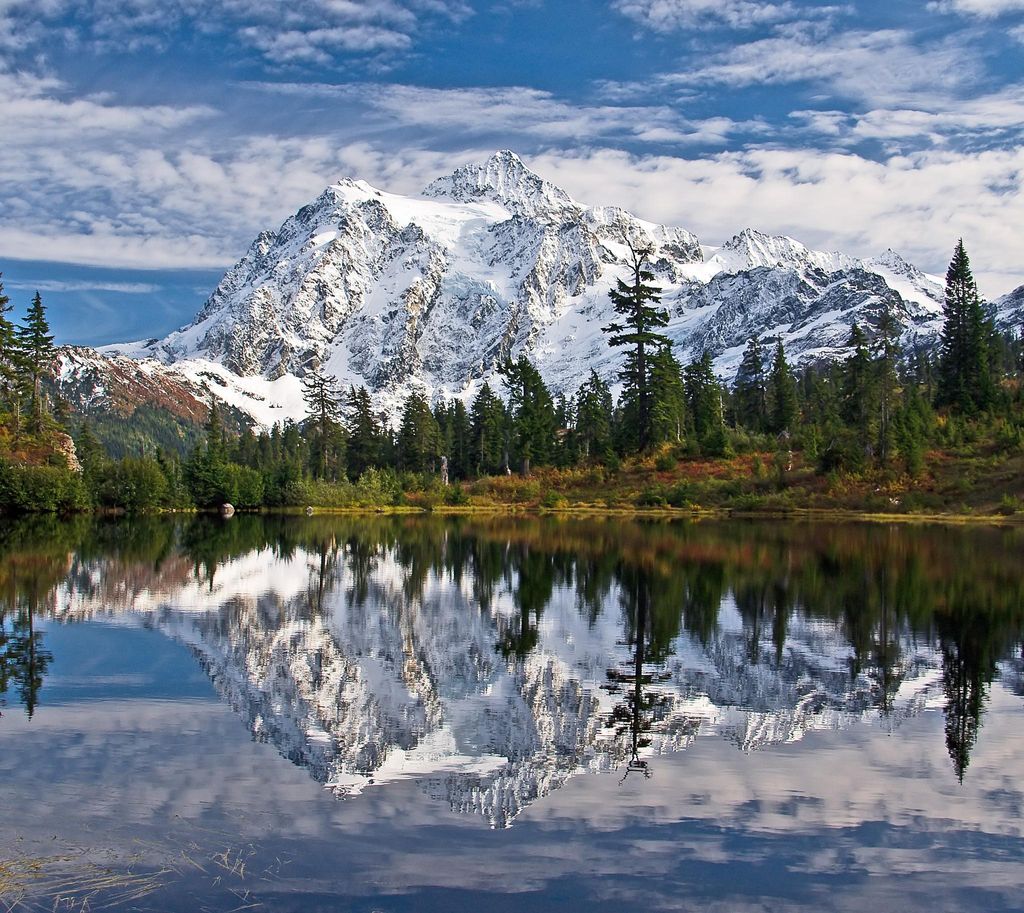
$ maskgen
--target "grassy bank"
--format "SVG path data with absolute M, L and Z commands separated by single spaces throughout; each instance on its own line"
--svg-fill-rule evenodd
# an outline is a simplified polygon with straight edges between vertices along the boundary
M 406 503 L 433 510 L 538 510 L 582 512 L 725 513 L 744 515 L 871 516 L 882 518 L 1024 518 L 1024 454 L 992 449 L 988 452 L 957 453 L 949 451 L 928 453 L 923 470 L 915 477 L 893 470 L 821 474 L 798 453 L 755 453 L 724 459 L 666 459 L 666 454 L 625 462 L 619 467 L 536 471 L 528 478 L 513 476 L 490 477 L 460 485 L 457 495 L 432 491 L 407 493 Z

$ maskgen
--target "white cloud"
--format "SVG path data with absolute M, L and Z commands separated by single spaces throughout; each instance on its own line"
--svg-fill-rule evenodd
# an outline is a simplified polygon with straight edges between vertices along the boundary
M 43 136 L 48 141 L 79 141 L 90 134 L 128 134 L 143 130 L 158 131 L 179 128 L 215 113 L 210 108 L 203 106 L 120 106 L 89 98 L 62 98 L 65 88 L 58 80 L 21 73 L 0 73 L 0 120 L 4 125 L 5 143 L 38 143 Z
M 53 79 L 0 72 L 0 119 L 5 125 L 5 142 L 0 144 L 0 171 L 3 175 L 0 256 L 133 268 L 220 267 L 234 262 L 261 228 L 273 228 L 332 181 L 348 174 L 394 192 L 411 193 L 466 161 L 481 161 L 499 145 L 522 149 L 535 169 L 588 203 L 622 205 L 649 219 L 688 227 L 713 244 L 748 225 L 792 235 L 812 245 L 871 255 L 892 245 L 927 269 L 942 271 L 952 239 L 964 235 L 989 295 L 1024 282 L 1013 226 L 1024 224 L 1024 149 L 954 149 L 946 139 L 1016 129 L 1024 120 L 1024 91 L 1012 88 L 956 104 L 940 91 L 933 107 L 873 107 L 859 115 L 839 110 L 799 113 L 804 122 L 830 137 L 837 151 L 778 148 L 784 131 L 766 137 L 774 148 L 755 147 L 696 158 L 686 156 L 684 142 L 729 142 L 737 132 L 768 131 L 767 125 L 712 118 L 690 121 L 666 105 L 576 105 L 542 90 L 512 87 L 441 90 L 409 86 L 256 86 L 262 90 L 337 96 L 338 110 L 359 103 L 370 111 L 357 117 L 335 116 L 338 132 L 307 136 L 226 134 L 218 113 L 199 106 L 121 106 L 114 98 L 76 98 Z M 933 147 L 876 161 L 841 149 L 861 139 L 898 140 L 926 133 L 937 138 Z M 633 155 L 595 145 L 648 143 L 674 145 L 675 155 Z M 371 140 L 353 141 L 350 122 Z M 793 127 L 804 142 L 808 129 Z M 529 150 L 550 150 L 530 158 Z
M 100 280 L 86 280 L 62 281 L 41 279 L 43 280 L 21 280 L 9 283 L 11 288 L 37 291 L 41 293 L 50 292 L 62 293 L 98 291 L 137 295 L 150 294 L 160 290 L 160 286 L 148 283 L 132 282 L 119 282 Z
M 952 40 L 924 48 L 916 47 L 913 34 L 902 30 L 850 31 L 828 34 L 806 27 L 793 27 L 772 37 L 735 46 L 710 58 L 704 66 L 666 77 L 666 82 L 682 84 L 719 84 L 733 87 L 810 82 L 849 97 L 880 103 L 919 102 L 970 85 L 977 78 L 978 66 L 965 56 L 961 45 Z
M 600 150 L 575 154 L 552 152 L 531 158 L 532 167 L 583 201 L 618 204 L 650 220 L 684 226 L 698 233 L 704 243 L 718 244 L 746 226 L 793 236 L 812 246 L 863 256 L 877 254 L 892 246 L 924 269 L 943 273 L 956 239 L 963 236 L 984 292 L 995 297 L 1024 282 L 1024 268 L 1019 259 L 1019 236 L 1007 227 L 1024 224 L 1024 148 L 973 153 L 933 151 L 876 162 L 854 154 L 805 150 L 758 149 L 694 159 L 660 156 L 635 157 L 619 151 Z
M 1007 13 L 1024 11 L 1024 0 L 935 0 L 926 4 L 930 10 L 946 13 L 954 13 L 983 18 L 994 18 Z
M 371 108 L 391 124 L 428 130 L 441 136 L 456 134 L 461 137 L 494 135 L 529 136 L 546 141 L 594 141 L 615 136 L 633 141 L 668 144 L 721 144 L 729 134 L 758 132 L 767 129 L 760 121 L 737 122 L 725 117 L 689 120 L 668 105 L 573 104 L 546 91 L 525 87 L 509 87 L 441 89 L 397 84 L 368 84 L 248 83 L 248 88 L 271 93 L 332 97 Z
M 392 29 L 363 25 L 351 27 L 338 27 L 319 29 L 281 31 L 272 26 L 249 27 L 242 30 L 239 35 L 272 62 L 284 64 L 327 64 L 338 51 L 353 52 L 391 51 L 406 50 L 413 43 L 408 35 Z
M 944 146 L 981 146 L 1010 145 L 1019 141 L 1024 134 L 1024 87 L 1010 86 L 997 92 L 964 100 L 945 98 L 933 100 L 931 108 L 879 108 L 862 112 L 796 110 L 791 117 L 806 124 L 809 130 L 832 137 L 845 144 L 867 140 L 880 140 L 896 152 L 905 144 Z
M 255 50 L 273 64 L 326 64 L 339 55 L 369 55 L 407 50 L 431 21 L 459 22 L 473 12 L 462 0 L 244 0 L 43 0 L 8 0 L 0 10 L 0 49 L 19 50 L 53 43 L 63 37 L 67 43 L 116 53 L 148 46 L 163 48 L 176 32 L 191 31 L 196 35 L 227 35 L 243 47 Z M 60 32 L 54 28 L 59 19 L 63 22 Z
M 613 8 L 641 25 L 659 32 L 713 27 L 723 25 L 735 28 L 748 28 L 760 25 L 836 15 L 842 8 L 833 6 L 822 7 L 791 2 L 769 3 L 752 0 L 615 0 Z

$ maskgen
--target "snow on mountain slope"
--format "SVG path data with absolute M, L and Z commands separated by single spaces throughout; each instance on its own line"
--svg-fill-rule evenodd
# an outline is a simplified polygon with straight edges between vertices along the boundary
M 381 407 L 394 417 L 412 386 L 434 397 L 471 396 L 505 358 L 527 352 L 556 392 L 573 392 L 592 368 L 614 381 L 623 353 L 610 350 L 601 328 L 612 318 L 609 290 L 628 273 L 628 243 L 650 247 L 652 268 L 671 319 L 666 331 L 684 362 L 711 349 L 720 375 L 730 378 L 749 337 L 781 338 L 793 360 L 842 358 L 853 321 L 869 326 L 883 307 L 898 315 L 906 346 L 933 344 L 941 325 L 942 286 L 891 251 L 863 262 L 840 253 L 813 251 L 792 239 L 746 229 L 720 247 L 703 249 L 690 231 L 643 221 L 616 207 L 587 207 L 528 169 L 515 154 L 503 150 L 481 165 L 467 165 L 431 183 L 419 197 L 396 196 L 355 180 L 339 180 L 273 232 L 261 232 L 239 262 L 227 272 L 192 324 L 161 340 L 107 347 L 104 353 L 164 365 L 171 375 L 233 404 L 262 425 L 303 415 L 298 377 L 319 366 L 344 384 L 367 385 Z
M 1019 337 L 1024 333 L 1024 286 L 1021 286 L 998 299 L 994 303 L 997 325 L 1001 330 L 1013 332 Z

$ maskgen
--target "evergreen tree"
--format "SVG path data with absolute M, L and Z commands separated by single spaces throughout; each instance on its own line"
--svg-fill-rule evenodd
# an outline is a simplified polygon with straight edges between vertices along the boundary
M 186 462 L 184 469 L 184 479 L 190 495 L 195 504 L 202 507 L 214 506 L 231 500 L 225 484 L 227 471 L 227 444 L 219 405 L 216 399 L 212 398 L 207 420 L 205 445 L 194 449 Z
M 50 331 L 41 297 L 37 291 L 27 312 L 25 324 L 16 330 L 17 344 L 19 359 L 24 368 L 29 387 L 30 403 L 30 415 L 33 431 L 38 433 L 42 427 L 44 408 L 42 381 L 49 371 L 55 352 L 53 344 L 54 338 Z
M 933 419 L 928 401 L 922 397 L 916 384 L 910 383 L 904 393 L 902 404 L 894 416 L 892 436 L 905 470 L 912 477 L 919 475 L 923 467 L 926 443 Z
M 489 384 L 485 382 L 475 398 L 470 411 L 472 464 L 474 471 L 478 474 L 493 474 L 503 471 L 508 465 L 508 459 L 506 437 L 506 415 L 504 406 L 501 400 L 493 391 Z
M 575 448 L 580 458 L 586 461 L 602 459 L 611 451 L 613 407 L 612 395 L 607 384 L 599 377 L 595 371 L 591 370 L 589 377 L 580 388 L 575 398 L 574 430 L 573 435 Z
M 398 455 L 401 468 L 415 472 L 434 472 L 441 453 L 442 440 L 440 430 L 425 394 L 419 391 L 414 391 L 407 397 L 403 410 L 398 439 Z
M 722 408 L 722 391 L 713 369 L 711 353 L 706 351 L 701 358 L 687 366 L 685 370 L 685 383 L 687 402 L 696 437 L 702 444 L 713 436 L 721 435 L 724 423 Z
M 537 370 L 524 355 L 515 362 L 507 362 L 502 369 L 502 375 L 509 393 L 511 456 L 521 468 L 523 475 L 529 475 L 532 465 L 549 465 L 555 450 L 556 417 L 553 399 Z
M 650 414 L 650 443 L 654 445 L 667 442 L 678 443 L 684 440 L 687 422 L 687 394 L 683 379 L 681 366 L 669 347 L 664 347 L 650 356 L 651 397 Z M 718 417 L 721 418 L 721 391 L 712 373 Z
M 794 430 L 798 414 L 797 392 L 794 377 L 786 359 L 783 343 L 779 340 L 769 375 L 768 392 L 770 430 L 778 434 Z
M 866 336 L 860 326 L 855 322 L 852 326 L 848 346 L 852 349 L 852 353 L 843 365 L 842 401 L 841 414 L 845 422 L 853 429 L 864 436 L 865 442 L 869 442 L 871 423 L 875 412 L 874 405 L 874 371 Z
M 630 347 L 620 376 L 623 382 L 623 410 L 627 425 L 625 438 L 639 450 L 645 450 L 652 442 L 651 418 L 653 385 L 651 375 L 650 356 L 661 348 L 670 346 L 670 340 L 656 330 L 668 324 L 668 312 L 656 306 L 660 303 L 660 289 L 650 284 L 654 277 L 646 265 L 651 253 L 649 249 L 636 247 L 628 241 L 632 282 L 627 283 L 619 279 L 615 288 L 609 293 L 615 312 L 622 318 L 603 327 L 604 331 L 610 334 L 609 345 L 616 347 Z
M 468 412 L 464 403 L 461 399 L 456 399 L 451 402 L 448 411 L 448 421 L 450 436 L 450 446 L 448 451 L 450 472 L 453 477 L 459 479 L 464 479 L 470 477 L 472 470 L 472 431 Z
M 343 458 L 344 444 L 341 421 L 342 417 L 341 392 L 335 380 L 327 376 L 318 368 L 309 373 L 303 380 L 303 396 L 308 418 L 316 430 L 312 443 L 313 473 L 315 478 L 336 480 L 343 469 Z
M 735 410 L 738 423 L 750 431 L 764 431 L 768 416 L 766 384 L 763 359 L 758 338 L 754 336 L 749 340 L 738 369 L 735 386 Z
M 74 437 L 76 453 L 83 472 L 86 487 L 89 492 L 95 492 L 102 470 L 108 461 L 107 456 L 88 421 L 82 420 Z
M 989 337 L 991 329 L 986 318 L 971 270 L 968 256 L 960 239 L 957 244 L 946 275 L 944 317 L 938 373 L 937 403 L 964 414 L 975 414 L 988 408 L 994 399 L 995 388 L 989 355 Z
M 4 293 L 2 281 L 0 281 L 0 407 L 5 406 L 11 411 L 14 422 L 14 432 L 18 433 L 21 399 L 21 386 L 19 350 L 15 326 L 7 316 L 12 309 L 9 297 Z
M 211 401 L 205 429 L 205 444 L 206 456 L 211 463 L 220 463 L 226 461 L 226 435 L 219 405 L 216 399 L 211 397 Z
M 347 438 L 347 468 L 350 479 L 355 481 L 369 468 L 381 465 L 382 459 L 383 430 L 373 411 L 371 398 L 366 388 L 362 386 L 357 388 L 353 386 L 348 396 L 349 403 L 345 423 Z
M 878 422 L 877 439 L 877 454 L 880 464 L 884 465 L 888 463 L 893 446 L 894 430 L 894 418 L 897 408 L 897 393 L 899 381 L 897 373 L 900 355 L 899 340 L 899 325 L 890 307 L 885 307 L 879 316 L 876 331 L 874 371 L 874 385 L 876 393 Z

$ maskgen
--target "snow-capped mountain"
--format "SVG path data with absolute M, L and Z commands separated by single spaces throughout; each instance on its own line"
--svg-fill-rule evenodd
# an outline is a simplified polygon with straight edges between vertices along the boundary
M 303 415 L 300 376 L 319 366 L 344 384 L 366 384 L 382 407 L 396 413 L 411 385 L 437 397 L 470 396 L 505 357 L 528 353 L 554 391 L 572 393 L 592 368 L 614 381 L 622 354 L 610 349 L 601 328 L 612 319 L 608 291 L 627 274 L 628 243 L 651 248 L 651 266 L 671 317 L 667 332 L 684 362 L 710 349 L 722 377 L 731 377 L 750 336 L 780 338 L 795 360 L 841 358 L 854 320 L 869 326 L 880 309 L 889 308 L 899 319 L 907 346 L 933 343 L 941 324 L 942 285 L 889 251 L 868 260 L 808 249 L 793 239 L 744 230 L 719 248 L 702 247 L 690 231 L 643 221 L 619 208 L 586 206 L 528 169 L 514 153 L 503 150 L 481 165 L 467 165 L 431 183 L 420 196 L 397 196 L 348 178 L 332 185 L 274 232 L 261 232 L 239 262 L 227 272 L 193 322 L 163 339 L 108 347 L 102 354 L 136 359 L 152 383 L 175 382 L 208 391 L 265 425 Z

